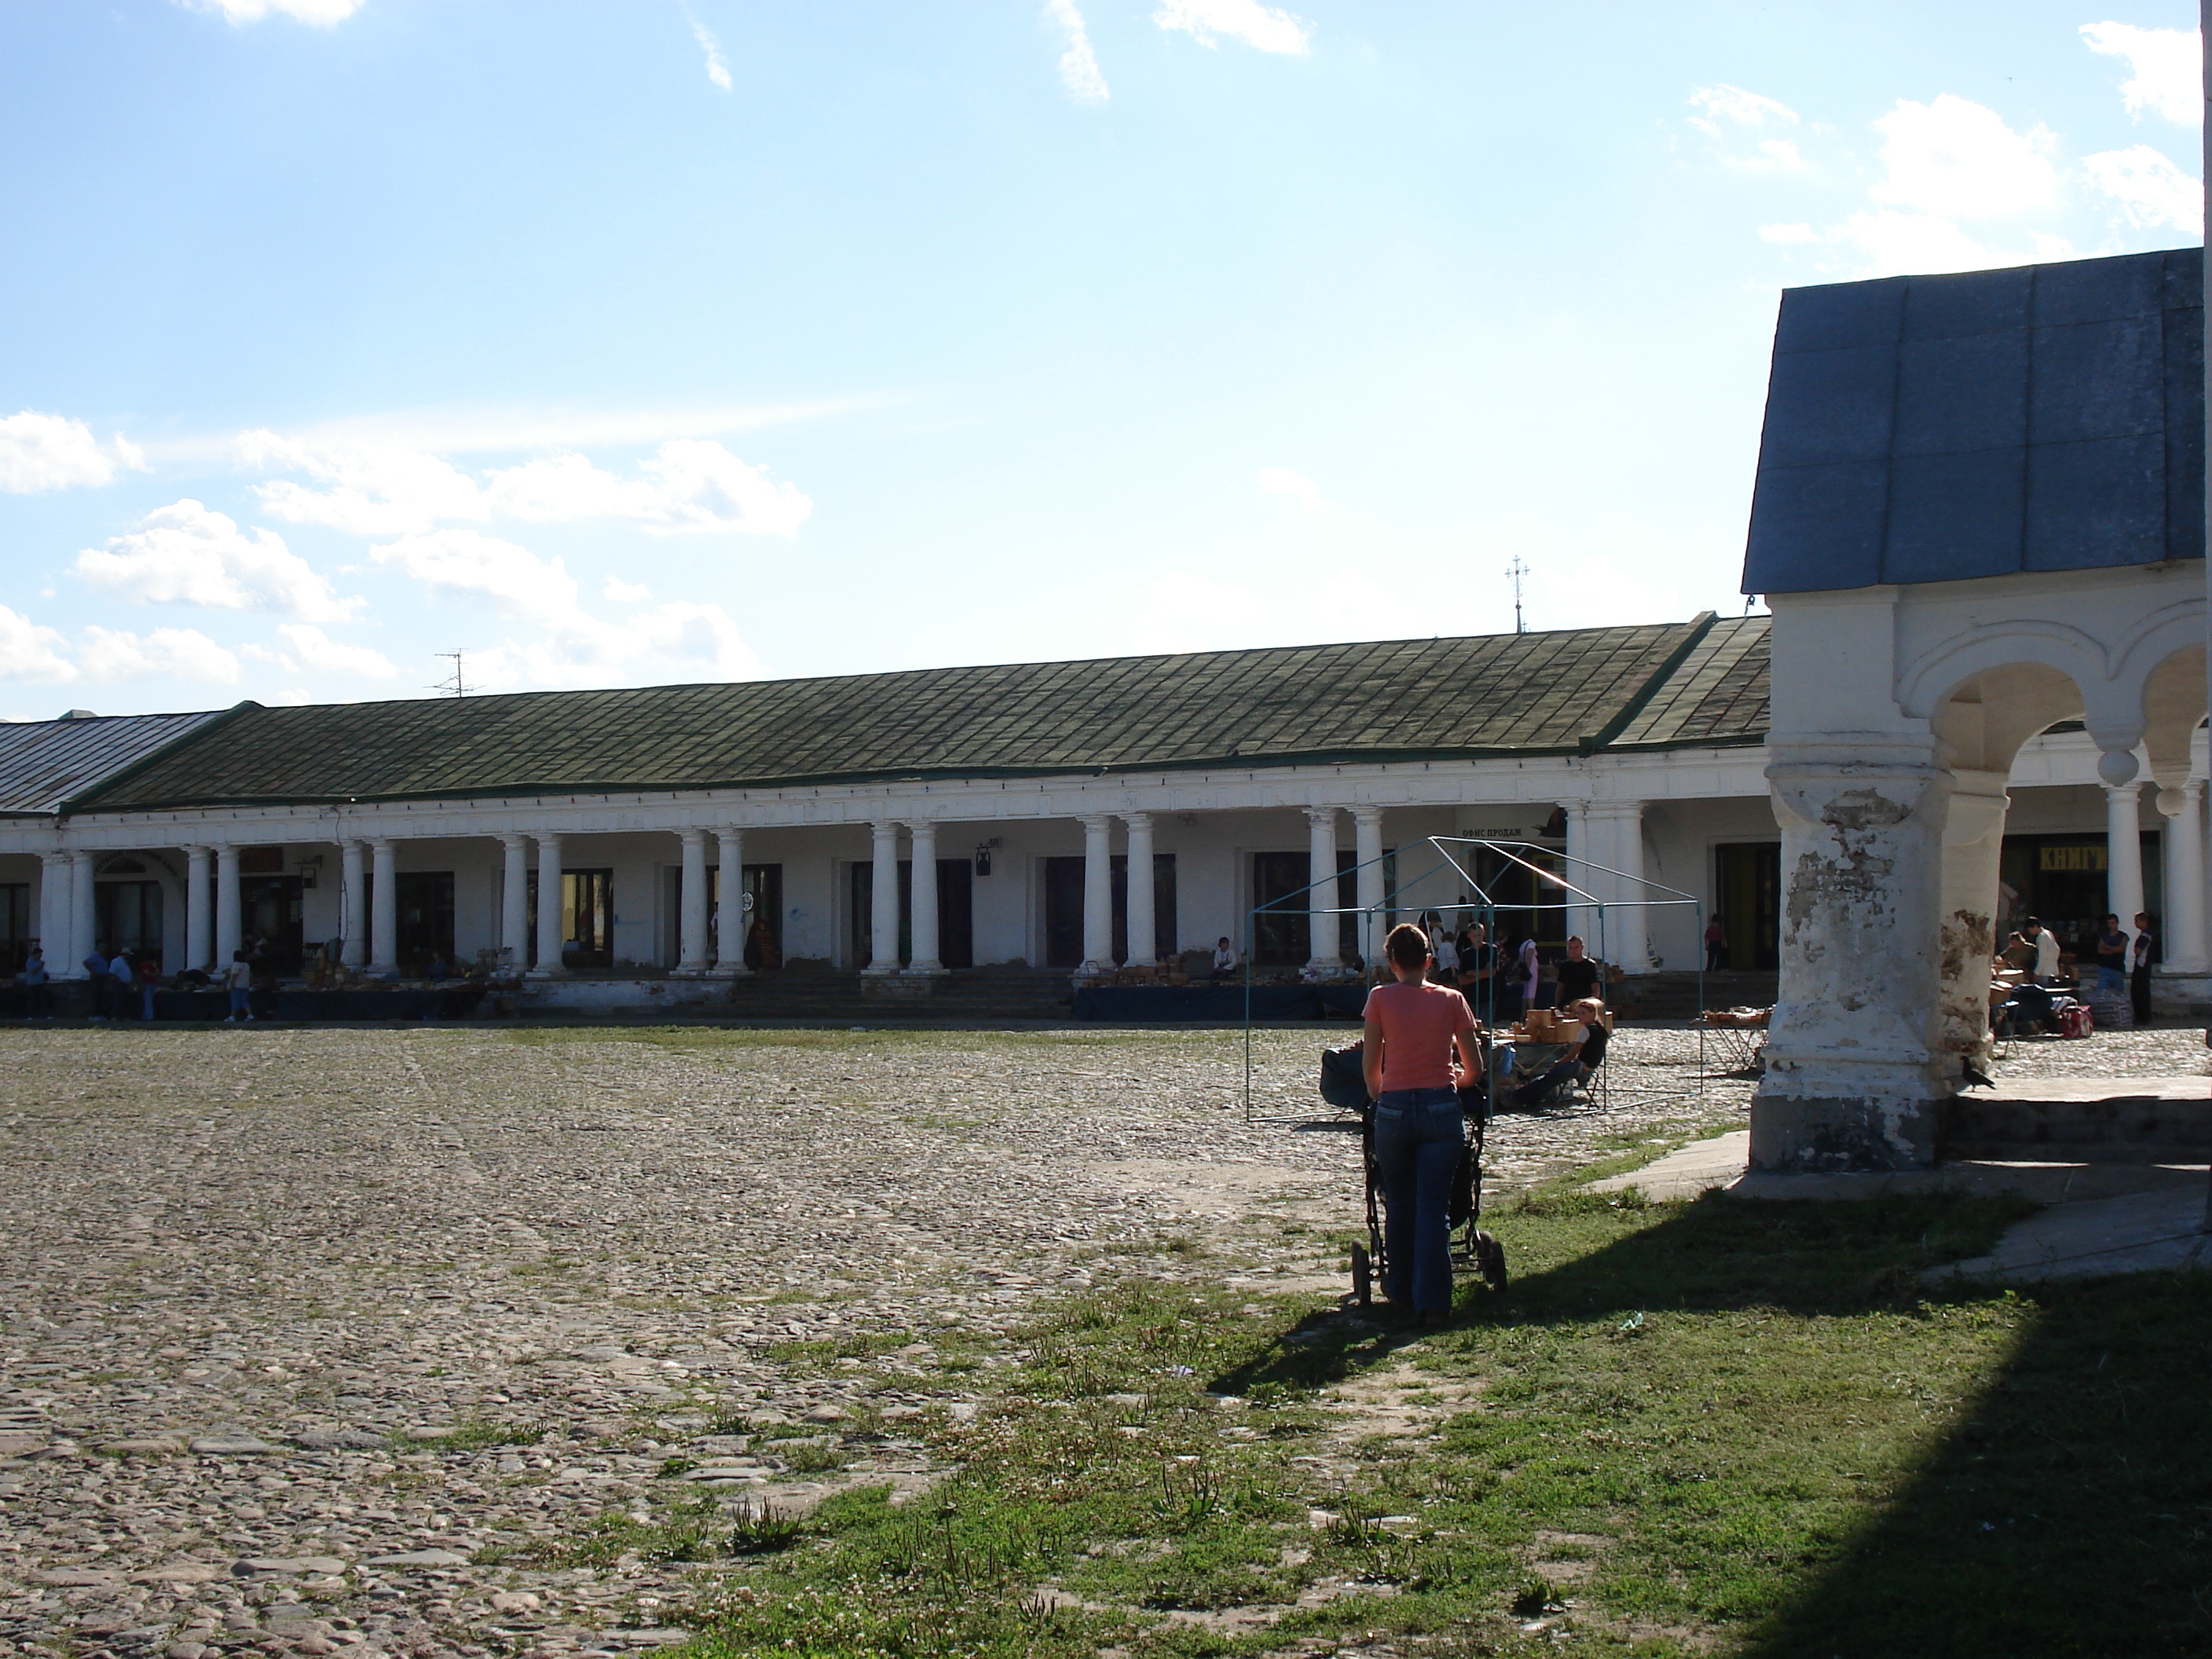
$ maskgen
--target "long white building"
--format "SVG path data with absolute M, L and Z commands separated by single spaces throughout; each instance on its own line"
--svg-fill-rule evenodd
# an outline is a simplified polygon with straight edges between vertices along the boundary
M 1231 936 L 1262 966 L 1293 969 L 1362 945 L 1350 920 L 1250 915 L 1334 866 L 1342 902 L 1402 915 L 1472 896 L 1424 846 L 1429 836 L 1510 836 L 1691 894 L 1726 919 L 1732 967 L 1773 967 L 1781 842 L 1765 778 L 1768 622 L 1704 616 L 1685 623 L 958 669 L 841 678 L 55 720 L 0 727 L 0 962 L 11 966 L 34 937 L 67 976 L 96 942 L 157 951 L 168 972 L 223 961 L 249 937 L 283 969 L 326 940 L 372 975 L 407 975 L 436 953 L 465 963 L 502 949 L 562 1000 L 619 1001 L 643 977 L 713 981 L 777 962 L 922 976 L 1009 962 L 1071 970 L 1152 962 Z M 2004 874 L 2017 908 L 2039 907 L 2061 927 L 2099 912 L 2110 809 L 2087 739 L 2061 730 L 2021 751 Z M 1698 910 L 1608 908 L 1603 951 L 1632 973 L 1692 967 L 1701 957 Z M 2143 825 L 2154 896 L 2171 837 L 2154 814 Z M 1528 889 L 1493 859 L 1479 872 L 1509 904 Z M 2174 939 L 2174 966 L 2202 972 L 2203 939 Z M 1574 919 L 1508 915 L 1554 942 Z

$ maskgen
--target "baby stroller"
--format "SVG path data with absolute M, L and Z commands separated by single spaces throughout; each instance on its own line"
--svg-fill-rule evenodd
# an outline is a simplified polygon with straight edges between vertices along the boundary
M 1382 1207 L 1382 1182 L 1375 1149 L 1374 1102 L 1368 1097 L 1363 1070 L 1363 1044 L 1356 1042 L 1347 1047 L 1323 1050 L 1319 1092 L 1329 1105 L 1359 1115 L 1368 1243 L 1352 1247 L 1352 1291 L 1360 1307 L 1371 1306 L 1375 1279 L 1388 1269 Z M 1480 1226 L 1482 1158 L 1490 1111 L 1486 1089 L 1480 1083 L 1459 1091 L 1464 1127 L 1461 1155 L 1453 1181 L 1448 1212 L 1455 1261 L 1472 1266 L 1493 1290 L 1503 1292 L 1508 1283 L 1503 1244 Z M 1487 1037 L 1483 1040 L 1487 1072 Z

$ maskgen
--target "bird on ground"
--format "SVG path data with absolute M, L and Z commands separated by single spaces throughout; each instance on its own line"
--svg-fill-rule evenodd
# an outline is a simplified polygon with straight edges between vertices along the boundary
M 1961 1075 L 1967 1086 L 1994 1087 L 1994 1079 L 1978 1069 L 1970 1061 L 1961 1061 Z

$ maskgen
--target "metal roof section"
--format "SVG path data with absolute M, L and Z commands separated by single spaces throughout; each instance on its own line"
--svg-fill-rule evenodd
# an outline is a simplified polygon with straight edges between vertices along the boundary
M 1653 732 L 1644 745 L 1758 740 L 1727 722 L 1765 705 L 1764 696 L 1709 698 L 1675 723 L 1703 735 L 1667 739 L 1658 711 L 1674 679 L 1705 659 L 1716 627 L 1733 639 L 1745 630 L 1705 616 L 1682 623 L 931 670 L 835 678 L 266 708 L 247 704 L 217 726 L 72 803 L 72 810 L 102 811 L 768 787 L 951 777 L 1014 777 L 1595 752 L 1627 728 Z
M 2192 248 L 1954 275 L 1897 277 L 1784 291 L 1779 312 L 1743 578 L 1745 592 L 1790 592 L 2142 564 L 2204 556 L 2203 249 Z
M 1762 616 L 1717 621 L 1608 746 L 1613 750 L 1755 744 L 1763 741 L 1769 722 L 1771 618 Z
M 110 781 L 222 717 L 217 712 L 103 717 L 76 712 L 57 720 L 0 724 L 0 816 L 45 816 L 64 811 L 75 798 Z

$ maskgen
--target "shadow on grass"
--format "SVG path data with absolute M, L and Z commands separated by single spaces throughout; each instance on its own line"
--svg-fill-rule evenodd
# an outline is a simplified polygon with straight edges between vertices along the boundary
M 2038 1287 L 2008 1301 L 2002 1289 L 1959 1282 L 1927 1291 L 1921 1270 L 1982 1253 L 2024 1205 L 1935 1194 L 1853 1204 L 1756 1203 L 1714 1196 L 1639 1218 L 1603 1196 L 1571 1192 L 1496 1213 L 1497 1231 L 1526 1256 L 1504 1296 L 1463 1283 L 1453 1331 L 1427 1334 L 1347 1310 L 1305 1319 L 1255 1359 L 1212 1380 L 1217 1391 L 1265 1397 L 1272 1386 L 1310 1389 L 1347 1379 L 1423 1337 L 1446 1352 L 1492 1327 L 1580 1340 L 1603 1321 L 1769 1312 L 1809 1321 L 1961 1317 L 2000 1303 L 2013 1334 L 1917 1449 L 1827 1526 L 1789 1522 L 1790 1504 L 1744 1512 L 1738 1566 L 1767 1583 L 1767 1593 L 1713 1609 L 1759 1659 L 1834 1656 L 2212 1653 L 2212 1273 L 2164 1274 Z M 1803 1389 L 1809 1413 L 1847 1409 L 1820 1390 L 1842 1382 L 1779 1342 L 1766 1361 Z M 1834 1455 L 1833 1421 L 1807 1437 L 1808 1467 Z

